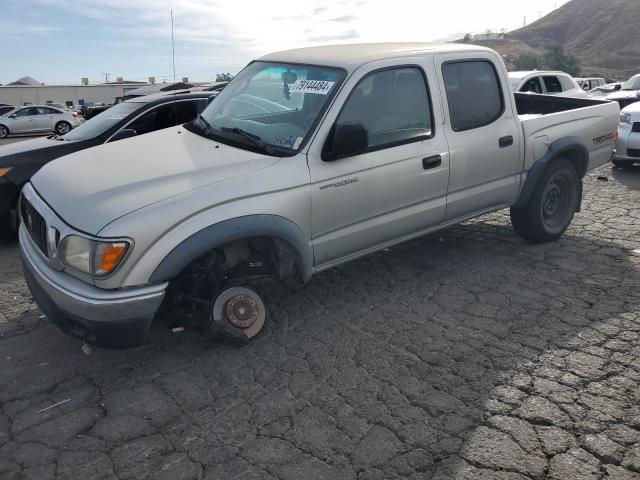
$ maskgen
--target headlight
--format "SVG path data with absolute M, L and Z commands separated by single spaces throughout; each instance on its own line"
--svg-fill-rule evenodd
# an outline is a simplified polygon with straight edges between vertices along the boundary
M 59 258 L 64 264 L 73 269 L 85 274 L 95 276 L 104 276 L 114 271 L 124 258 L 130 246 L 129 242 L 123 241 L 98 241 L 75 235 L 71 235 L 64 238 L 59 247 Z
M 631 115 L 629 114 L 621 114 L 620 117 L 620 123 L 623 124 L 630 124 L 631 122 Z

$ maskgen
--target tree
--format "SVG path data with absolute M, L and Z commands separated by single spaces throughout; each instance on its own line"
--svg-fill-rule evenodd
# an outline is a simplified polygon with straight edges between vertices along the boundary
M 518 70 L 523 70 L 523 71 L 540 69 L 542 66 L 542 60 L 540 56 L 529 54 L 521 54 L 515 61 L 515 65 Z
M 553 47 L 546 52 L 543 56 L 543 63 L 545 68 L 552 70 L 558 70 L 566 72 L 573 76 L 579 76 L 581 71 L 579 59 L 570 55 L 566 55 L 561 47 Z
M 234 75 L 232 75 L 229 73 L 220 73 L 216 75 L 216 82 L 227 82 L 231 81 L 234 77 Z
M 470 43 L 472 41 L 472 37 L 470 33 L 468 33 L 464 35 L 463 42 L 466 43 Z

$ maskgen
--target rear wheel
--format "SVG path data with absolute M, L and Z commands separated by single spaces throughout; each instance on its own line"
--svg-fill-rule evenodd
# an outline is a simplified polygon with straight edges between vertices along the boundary
M 7 127 L 3 125 L 0 124 L 0 138 L 5 138 L 9 135 L 9 131 Z
M 63 121 L 59 121 L 55 126 L 55 130 L 59 135 L 63 135 L 67 133 L 71 130 L 71 125 L 69 122 Z
M 209 323 L 212 333 L 240 343 L 246 343 L 260 333 L 264 326 L 267 315 L 266 307 L 259 294 L 255 291 L 246 287 L 232 287 L 224 290 L 214 299 L 210 308 L 209 317 Z
M 576 211 L 579 201 L 580 190 L 578 186 L 579 180 L 575 168 L 571 162 L 563 158 L 559 158 L 552 162 L 547 168 L 539 180 L 527 204 L 521 208 L 511 208 L 511 218 L 512 224 L 517 233 L 526 239 L 536 243 L 541 243 L 555 240 L 563 234 L 570 224 Z

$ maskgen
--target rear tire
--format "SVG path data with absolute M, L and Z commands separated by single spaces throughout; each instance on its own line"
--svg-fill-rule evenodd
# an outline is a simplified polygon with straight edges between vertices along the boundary
M 570 225 L 579 203 L 580 190 L 578 185 L 579 181 L 576 170 L 572 163 L 564 158 L 558 158 L 551 163 L 543 173 L 526 205 L 520 208 L 511 207 L 511 222 L 516 232 L 525 239 L 535 243 L 549 242 L 558 239 Z
M 0 124 L 0 138 L 5 138 L 9 135 L 9 131 L 7 127 L 3 125 Z
M 63 135 L 69 132 L 72 128 L 70 123 L 65 121 L 59 121 L 55 126 L 55 132 L 60 135 Z

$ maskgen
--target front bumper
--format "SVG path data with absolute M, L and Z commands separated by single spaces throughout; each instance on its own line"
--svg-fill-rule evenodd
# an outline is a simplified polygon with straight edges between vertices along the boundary
M 116 290 L 99 289 L 69 275 L 51 268 L 44 256 L 34 244 L 24 226 L 22 224 L 19 230 L 20 250 L 25 278 L 33 297 L 47 317 L 50 320 L 64 331 L 89 343 L 107 348 L 133 348 L 143 343 L 152 320 L 164 297 L 166 283 L 145 287 Z

